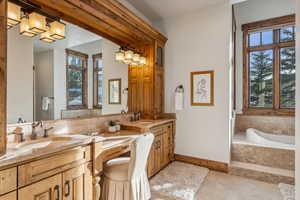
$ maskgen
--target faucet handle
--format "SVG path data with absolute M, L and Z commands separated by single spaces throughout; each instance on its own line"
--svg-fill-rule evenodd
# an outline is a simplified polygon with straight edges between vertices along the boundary
M 48 131 L 52 130 L 53 128 L 54 130 L 54 127 L 50 127 L 48 128 L 44 128 L 44 136 L 42 137 L 48 137 L 49 135 L 48 136 Z

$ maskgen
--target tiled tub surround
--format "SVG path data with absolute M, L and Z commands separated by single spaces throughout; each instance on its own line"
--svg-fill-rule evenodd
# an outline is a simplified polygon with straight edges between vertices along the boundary
M 287 148 L 282 148 L 275 145 L 267 145 L 248 140 L 246 136 L 246 130 L 249 128 L 253 128 L 268 133 L 276 135 L 282 135 L 295 136 L 295 124 L 294 117 L 261 116 L 237 115 L 235 127 L 235 134 L 233 138 L 231 157 L 230 174 L 242 176 L 258 180 L 277 184 L 282 182 L 283 183 L 294 184 L 295 156 L 294 144 Z
M 268 133 L 270 133 L 280 135 L 286 135 L 295 136 L 295 117 L 287 116 L 262 116 L 246 115 L 238 114 L 237 116 L 236 114 L 235 129 L 235 133 L 244 133 L 249 128 L 254 128 L 261 131 Z

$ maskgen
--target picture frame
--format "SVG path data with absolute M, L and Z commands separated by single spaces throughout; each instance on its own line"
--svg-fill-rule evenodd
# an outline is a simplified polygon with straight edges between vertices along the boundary
M 121 104 L 121 79 L 112 79 L 108 80 L 108 92 L 109 104 Z
M 209 71 L 205 71 L 191 72 L 191 105 L 194 106 L 214 106 L 214 72 L 215 71 L 211 70 Z

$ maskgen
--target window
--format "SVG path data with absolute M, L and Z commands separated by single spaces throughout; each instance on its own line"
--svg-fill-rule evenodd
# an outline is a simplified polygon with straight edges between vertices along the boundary
M 101 53 L 99 54 L 93 55 L 93 69 L 94 95 L 94 108 L 102 108 L 103 103 L 104 99 L 104 94 L 103 90 L 104 86 L 103 69 L 102 59 L 102 55 Z
M 295 15 L 288 16 L 247 24 L 243 25 L 242 27 L 244 34 L 244 97 L 244 113 L 249 114 L 268 114 L 293 115 L 295 106 L 295 78 L 296 74 L 295 55 Z
M 67 49 L 66 51 L 67 59 L 67 68 L 66 72 L 67 78 L 67 109 L 86 109 L 87 107 L 87 67 L 88 55 L 82 53 Z

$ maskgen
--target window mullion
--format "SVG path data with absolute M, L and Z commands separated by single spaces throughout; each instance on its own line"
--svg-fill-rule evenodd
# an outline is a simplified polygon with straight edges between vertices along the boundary
M 276 46 L 274 49 L 273 74 L 273 91 L 274 95 L 273 102 L 273 108 L 277 110 L 278 109 L 280 108 L 280 48 L 278 44 L 279 44 L 279 34 L 280 34 L 279 30 L 274 30 L 274 40 L 277 45 Z

